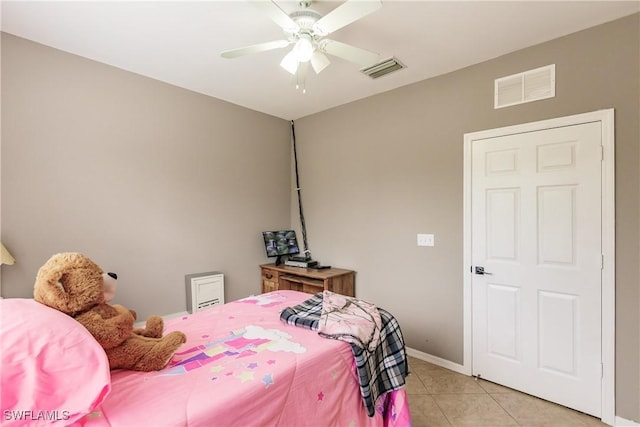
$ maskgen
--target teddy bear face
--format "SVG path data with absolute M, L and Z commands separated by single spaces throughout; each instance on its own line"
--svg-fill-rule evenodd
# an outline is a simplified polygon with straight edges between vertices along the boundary
M 38 271 L 34 288 L 34 299 L 53 308 L 72 316 L 85 311 L 96 305 L 105 302 L 103 275 L 102 269 L 87 257 L 79 253 L 61 253 L 52 256 Z

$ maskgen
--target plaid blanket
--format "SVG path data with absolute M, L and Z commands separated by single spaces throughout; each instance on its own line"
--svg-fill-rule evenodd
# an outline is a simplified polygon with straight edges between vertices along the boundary
M 350 343 L 355 358 L 361 393 L 368 414 L 371 418 L 375 413 L 375 406 L 378 398 L 388 392 L 401 388 L 405 383 L 405 377 L 409 374 L 406 352 L 400 327 L 396 319 L 385 310 L 378 308 L 382 323 L 382 328 L 379 345 L 371 352 L 353 343 Z M 280 319 L 289 324 L 317 331 L 323 306 L 323 293 L 318 293 L 294 307 L 287 307 L 281 312 Z

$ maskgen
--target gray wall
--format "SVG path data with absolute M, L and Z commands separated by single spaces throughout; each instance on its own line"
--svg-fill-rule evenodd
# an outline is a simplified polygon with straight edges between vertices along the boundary
M 52 254 L 63 251 L 82 251 L 108 271 L 116 271 L 120 277 L 116 300 L 137 310 L 140 317 L 186 310 L 184 279 L 186 274 L 219 270 L 226 274 L 226 299 L 231 300 L 260 292 L 259 264 L 267 261 L 261 241 L 261 230 L 290 225 L 290 126 L 289 122 L 2 33 L 2 155 L 1 159 L 2 241 L 17 259 L 16 265 L 2 267 L 2 297 L 31 297 L 36 271 Z
M 617 415 L 640 422 L 639 320 L 640 272 L 638 263 L 640 235 L 640 160 L 639 139 L 640 15 L 636 15 L 511 54 L 487 62 L 295 121 L 299 150 L 302 194 L 311 251 L 320 262 L 357 270 L 356 294 L 388 309 L 399 318 L 409 347 L 461 364 L 463 360 L 463 268 L 463 200 L 463 135 L 469 132 L 605 109 L 614 107 L 616 116 L 616 277 L 616 381 Z M 556 63 L 556 98 L 497 110 L 493 109 L 493 82 L 496 78 Z M 416 233 L 435 233 L 434 248 L 416 247 Z
M 290 196 L 289 123 L 3 34 L 2 43 L 2 239 L 19 261 L 16 265 L 2 269 L 3 296 L 29 296 L 36 271 L 50 254 L 63 250 L 84 250 L 104 267 L 122 274 L 119 302 L 138 308 L 141 313 L 168 313 L 184 309 L 183 274 L 219 269 L 228 274 L 228 300 L 259 291 L 258 264 L 265 261 L 255 235 L 264 228 L 296 224 L 297 206 Z M 605 25 L 296 121 L 302 191 L 311 251 L 320 262 L 357 270 L 356 293 L 392 311 L 400 320 L 409 347 L 462 364 L 462 146 L 464 133 L 608 108 L 616 109 L 617 333 L 617 415 L 640 422 L 639 362 L 640 239 L 639 14 Z M 497 111 L 492 108 L 493 79 L 552 63 L 557 64 L 557 97 Z M 416 248 L 415 234 L 435 233 L 436 247 Z

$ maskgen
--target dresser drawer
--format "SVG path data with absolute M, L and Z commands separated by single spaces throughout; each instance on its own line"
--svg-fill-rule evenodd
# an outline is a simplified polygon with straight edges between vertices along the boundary
M 268 269 L 262 269 L 262 293 L 264 293 L 278 290 L 279 277 L 279 273 L 280 272 Z

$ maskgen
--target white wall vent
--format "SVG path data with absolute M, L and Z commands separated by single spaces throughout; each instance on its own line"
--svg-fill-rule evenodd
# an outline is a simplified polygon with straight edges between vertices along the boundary
M 555 64 L 500 78 L 495 80 L 494 93 L 494 109 L 550 98 L 555 96 Z
M 217 304 L 224 304 L 224 275 L 219 272 L 210 272 L 206 273 L 201 273 L 186 275 L 185 281 L 187 296 L 187 312 L 192 313 Z

